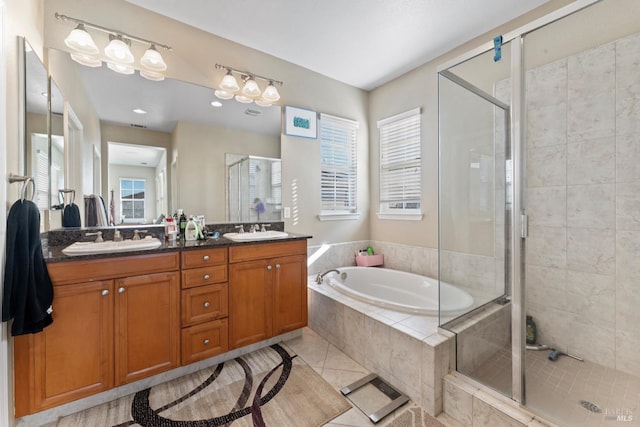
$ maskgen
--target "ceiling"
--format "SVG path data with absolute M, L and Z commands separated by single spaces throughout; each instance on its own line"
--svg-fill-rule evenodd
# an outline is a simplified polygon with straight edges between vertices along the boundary
M 547 2 L 548 0 L 297 0 L 235 0 L 126 0 L 129 2 L 224 38 L 269 54 L 356 87 L 371 90 L 512 19 Z

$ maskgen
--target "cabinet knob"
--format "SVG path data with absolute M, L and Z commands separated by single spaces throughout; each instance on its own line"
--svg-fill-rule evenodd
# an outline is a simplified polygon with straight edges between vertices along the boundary
M 125 289 L 124 287 L 120 287 L 119 289 L 118 287 L 118 293 L 120 294 L 124 293 Z
M 275 268 L 276 266 L 276 269 L 280 269 L 281 265 L 280 267 L 280 264 L 276 264 Z
M 207 301 L 203 303 L 203 306 L 206 308 L 208 308 L 210 305 L 211 304 Z
M 105 290 L 107 289 L 103 290 L 102 289 L 101 294 L 103 296 L 107 296 L 109 294 L 109 290 Z
M 267 270 L 272 270 L 272 266 L 270 265 L 268 265 L 267 268 Z
M 208 280 L 210 279 L 210 275 L 209 274 L 205 274 L 203 278 L 205 279 L 203 280 Z
M 210 259 L 208 255 L 204 255 L 203 258 L 204 261 L 208 261 Z
M 203 342 L 204 345 L 209 345 L 210 341 L 209 339 L 205 339 Z

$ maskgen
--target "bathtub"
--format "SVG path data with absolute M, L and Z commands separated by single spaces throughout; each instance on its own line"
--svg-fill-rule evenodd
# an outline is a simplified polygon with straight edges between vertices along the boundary
M 334 272 L 325 275 L 325 282 L 340 292 L 357 299 L 385 308 L 410 313 L 424 315 L 438 315 L 439 305 L 438 280 L 415 274 L 383 268 L 371 267 L 344 267 L 337 269 L 342 273 L 347 273 L 343 281 L 341 275 Z M 452 314 L 463 311 L 473 305 L 473 297 L 466 292 L 446 282 L 441 282 L 440 287 L 440 298 L 443 302 L 439 312 L 443 314 Z

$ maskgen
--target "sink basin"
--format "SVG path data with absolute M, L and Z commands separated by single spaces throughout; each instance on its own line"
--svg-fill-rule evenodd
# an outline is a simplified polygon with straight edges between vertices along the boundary
M 227 233 L 222 236 L 227 239 L 234 241 L 244 242 L 249 241 L 256 241 L 273 239 L 284 238 L 288 236 L 288 233 L 281 231 L 269 230 L 264 232 L 247 233 L 249 232 L 241 233 Z
M 149 250 L 157 248 L 161 246 L 161 241 L 156 238 L 149 237 L 139 240 L 125 240 L 117 242 L 113 241 L 106 241 L 98 243 L 94 242 L 75 242 L 61 251 L 66 255 L 71 256 L 122 252 L 131 251 Z

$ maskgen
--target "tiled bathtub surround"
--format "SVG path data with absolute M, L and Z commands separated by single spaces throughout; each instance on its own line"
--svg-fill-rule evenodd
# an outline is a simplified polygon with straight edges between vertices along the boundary
M 640 281 L 640 170 L 640 64 L 637 59 L 640 54 L 640 34 L 636 34 L 527 71 L 527 205 L 530 227 L 526 250 L 527 306 L 538 327 L 539 341 L 609 367 L 640 376 L 640 360 L 637 354 L 640 342 L 637 326 L 640 321 L 640 293 L 637 288 Z
M 419 404 L 430 414 L 436 415 L 442 411 L 442 379 L 449 371 L 453 363 L 452 359 L 455 355 L 452 339 L 438 333 L 437 317 L 411 315 L 387 310 L 354 300 L 339 293 L 327 284 L 318 285 L 311 279 L 309 285 L 309 326 L 325 339 L 370 371 L 376 373 L 406 394 L 415 402 Z

